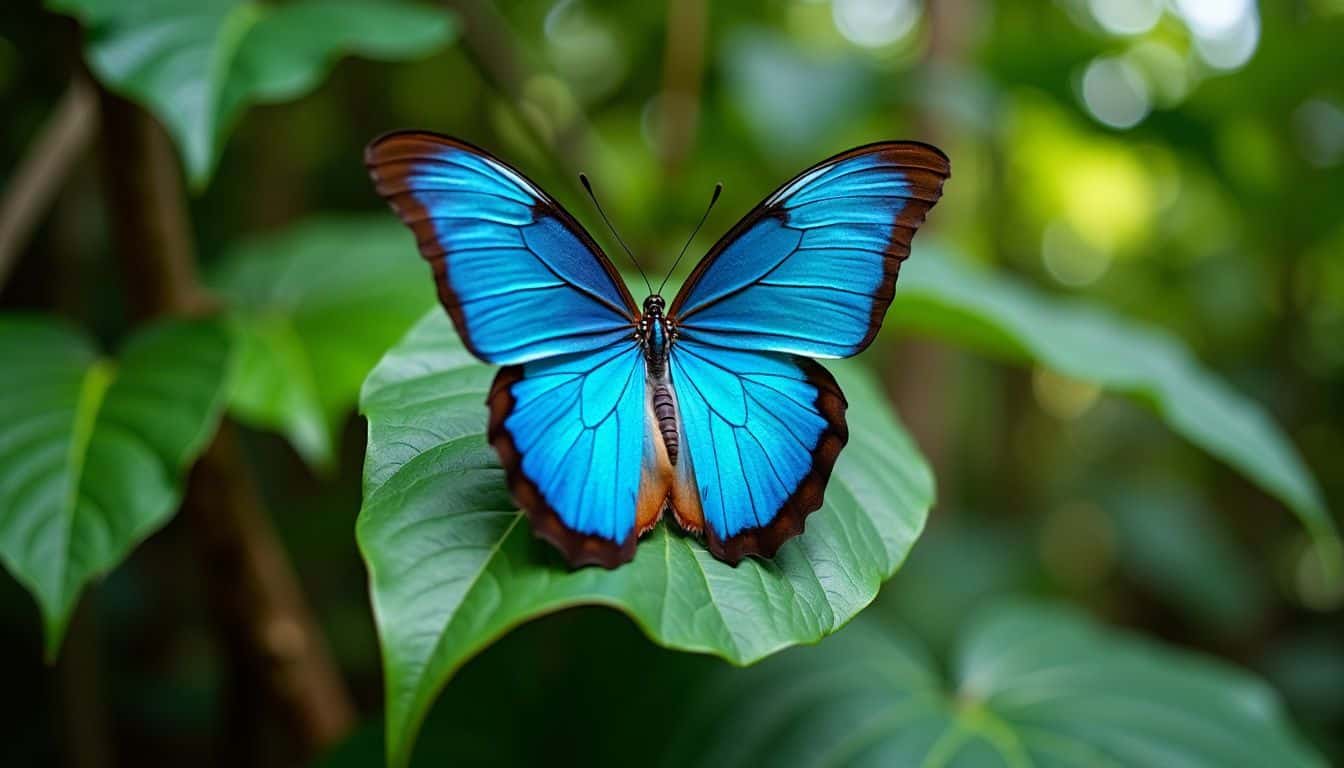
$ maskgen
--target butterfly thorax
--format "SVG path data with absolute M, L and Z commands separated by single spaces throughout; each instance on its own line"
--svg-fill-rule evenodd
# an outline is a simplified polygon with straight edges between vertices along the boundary
M 663 314 L 664 302 L 661 296 L 655 294 L 648 297 L 644 303 L 644 310 L 639 322 L 637 337 L 641 346 L 651 374 L 654 378 L 661 378 L 666 370 L 669 346 L 674 334 L 667 319 Z

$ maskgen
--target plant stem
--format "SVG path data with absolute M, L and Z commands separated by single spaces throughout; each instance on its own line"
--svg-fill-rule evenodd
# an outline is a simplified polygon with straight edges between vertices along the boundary
M 659 126 L 659 153 L 666 179 L 676 179 L 694 143 L 699 114 L 708 16 L 706 0 L 685 0 L 667 4 L 667 27 L 663 65 L 663 87 L 658 104 Z
M 564 119 L 555 115 L 547 116 L 557 121 L 552 125 L 540 126 L 527 106 L 527 86 L 541 74 L 525 57 L 524 49 L 513 36 L 506 20 L 489 0 L 445 0 L 444 4 L 457 14 L 462 24 L 463 46 L 477 68 L 491 87 L 506 97 L 533 138 L 572 180 L 584 167 L 594 132 L 581 111 L 576 108 L 573 114 Z
M 81 599 L 70 620 L 62 654 L 57 664 L 56 679 L 59 692 L 60 718 L 63 747 L 62 763 L 69 768 L 105 768 L 112 764 L 111 736 L 106 703 L 101 693 L 102 683 L 97 624 L 91 591 Z
M 955 393 L 952 383 L 953 356 L 946 347 L 924 339 L 907 339 L 896 348 L 891 377 L 891 392 L 904 421 L 929 462 L 938 481 L 940 498 L 949 498 L 948 445 L 950 432 L 949 418 Z M 941 69 L 955 69 L 964 57 L 967 42 L 962 25 L 973 16 L 974 0 L 943 0 L 926 5 L 930 44 L 923 65 L 926 75 Z M 917 119 L 920 140 L 937 143 L 945 130 L 940 120 L 926 103 Z
M 193 532 L 208 601 L 236 680 L 259 687 L 282 713 L 302 753 L 308 758 L 340 740 L 355 722 L 355 709 L 264 506 L 264 502 L 238 444 L 236 428 L 226 421 L 192 472 L 183 511 Z M 216 306 L 199 281 L 180 170 L 164 129 L 139 107 L 103 92 L 101 106 L 104 127 L 107 197 L 131 309 L 137 317 L 199 314 Z
M 51 116 L 31 145 L 15 171 L 0 200 L 0 287 L 4 284 L 22 249 L 80 157 L 85 154 L 96 134 L 98 117 L 96 93 L 90 83 L 81 75 L 76 75 Z

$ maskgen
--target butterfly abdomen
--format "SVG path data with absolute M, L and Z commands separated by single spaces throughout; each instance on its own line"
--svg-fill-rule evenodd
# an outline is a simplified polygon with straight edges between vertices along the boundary
M 659 429 L 671 464 L 676 466 L 679 452 L 679 433 L 677 423 L 675 404 L 670 389 L 664 384 L 660 383 L 655 385 L 653 393 L 653 406 Z

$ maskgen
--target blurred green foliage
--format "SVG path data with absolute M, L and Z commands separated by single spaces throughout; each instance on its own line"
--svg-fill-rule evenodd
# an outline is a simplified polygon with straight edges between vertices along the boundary
M 184 472 L 204 448 L 217 426 L 229 373 L 230 346 L 227 335 L 217 322 L 167 323 L 135 334 L 116 359 L 102 358 L 84 334 L 61 323 L 39 318 L 11 317 L 0 320 L 0 356 L 7 361 L 7 384 L 0 399 L 0 484 L 4 513 L 0 523 L 0 553 L 8 569 L 30 589 L 41 608 L 48 660 L 55 660 L 70 616 L 85 584 L 118 564 L 131 547 L 165 523 L 180 503 Z
M 505 638 L 456 675 L 429 716 L 416 761 L 618 763 L 638 749 L 661 750 L 695 711 L 698 685 L 759 692 L 744 674 L 780 684 L 831 652 L 880 672 L 898 662 L 852 652 L 850 634 L 878 632 L 876 644 L 921 643 L 956 671 L 967 643 L 1019 610 L 1003 599 L 1024 594 L 1070 600 L 1103 618 L 1256 671 L 1272 683 L 1318 751 L 1341 760 L 1344 593 L 1321 567 L 1321 552 L 1269 494 L 1280 496 L 1321 532 L 1344 492 L 1344 84 L 1344 7 L 1332 0 L 1295 3 L 1081 0 L 1030 3 L 809 0 L 664 6 L 570 0 L 503 3 L 495 34 L 444 49 L 456 26 L 430 6 L 325 25 L 307 14 L 354 3 L 195 3 L 172 55 L 132 68 L 119 3 L 51 2 L 86 19 L 87 65 L 110 87 L 150 103 L 171 130 L 197 189 L 191 223 L 212 284 L 228 301 L 243 377 L 228 389 L 231 410 L 257 429 L 246 440 L 291 555 L 369 723 L 330 764 L 368 765 L 381 754 L 382 671 L 353 531 L 359 505 L 363 426 L 348 419 L 362 373 L 425 308 L 431 288 L 408 282 L 423 267 L 394 227 L 326 218 L 280 233 L 316 213 L 378 210 L 359 161 L 363 143 L 385 129 L 418 126 L 463 136 L 512 159 L 590 224 L 573 172 L 587 169 L 617 223 L 645 262 L 666 269 L 716 180 L 727 183 L 723 201 L 691 248 L 697 254 L 776 184 L 807 163 L 851 145 L 892 136 L 933 140 L 953 157 L 953 178 L 928 227 L 942 249 L 1014 279 L 1006 283 L 934 258 L 922 233 L 887 334 L 862 360 L 882 377 L 935 469 L 939 498 L 925 534 L 861 623 L 817 649 L 798 649 L 747 672 L 654 648 L 616 617 L 569 611 Z M 94 681 L 120 754 L 139 764 L 180 764 L 204 756 L 227 717 L 214 700 L 247 686 L 221 664 L 178 531 L 168 525 L 95 590 L 90 636 L 106 663 Z M 1105 680 L 1145 703 L 1179 700 L 1159 683 L 1197 678 L 1213 687 L 1185 709 L 1219 734 L 1271 732 L 1253 746 L 1297 754 L 1263 688 L 1206 661 L 1154 649 L 1070 615 L 1047 612 L 1008 633 L 1015 639 L 1063 626 L 1078 642 L 1035 646 L 1031 664 L 1076 657 Z M 94 161 L 81 166 L 0 295 L 0 308 L 56 310 L 110 341 L 128 337 L 112 261 Z M 67 82 L 79 45 L 68 22 L 22 2 L 0 22 L 0 94 L 6 110 L 0 164 L 7 178 Z M 0 730 L 20 764 L 54 762 L 66 697 L 36 665 L 43 642 L 27 594 L 9 584 L 0 590 L 3 653 L 24 695 L 0 702 Z M 1081 300 L 1182 339 L 1167 377 L 1130 378 L 1152 337 L 1121 332 L 1065 348 L 1094 310 L 1070 311 Z M 797 712 L 820 742 L 847 734 L 837 704 Z M 1124 400 L 1100 396 L 1106 386 L 1139 395 L 1183 435 L 1228 464 L 1212 461 Z M 905 340 L 910 332 L 973 342 L 1025 367 Z M 1200 747 L 1173 727 L 1134 732 L 1174 750 Z M 166 61 L 192 73 L 176 97 L 159 76 Z M 136 4 L 148 22 L 170 19 L 187 4 Z M 338 52 L 402 61 L 406 64 L 345 61 L 319 82 Z M 1322 487 L 1295 466 L 1292 444 Z M 958 335 L 937 314 L 961 315 Z

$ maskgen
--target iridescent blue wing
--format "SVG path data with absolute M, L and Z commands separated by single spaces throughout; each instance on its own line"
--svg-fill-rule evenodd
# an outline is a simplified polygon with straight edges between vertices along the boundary
M 685 448 L 679 457 L 671 499 L 676 518 L 683 527 L 705 533 L 708 548 L 718 557 L 734 564 L 749 554 L 771 557 L 783 542 L 802 531 L 805 516 L 819 507 L 834 464 L 848 437 L 844 414 L 847 402 L 830 373 L 814 360 L 780 353 L 738 351 L 687 340 L 676 343 L 671 354 L 671 373 Z
M 432 264 L 441 302 L 451 316 L 465 344 L 477 356 L 490 363 L 507 365 L 600 348 L 631 335 L 637 312 L 633 300 L 614 267 L 590 237 L 558 203 L 519 172 L 484 151 L 455 139 L 424 132 L 398 132 L 376 139 L 366 150 L 365 161 L 378 191 L 415 234 L 422 256 Z
M 468 348 L 484 361 L 503 365 L 489 394 L 489 439 L 501 458 L 514 499 L 529 515 L 535 532 L 555 544 L 573 564 L 596 563 L 611 567 L 632 558 L 638 534 L 658 519 L 670 480 L 670 467 L 658 461 L 661 444 L 651 443 L 643 360 L 633 336 L 638 312 L 621 278 L 591 238 L 560 205 L 509 165 L 462 141 L 423 132 L 401 132 L 379 138 L 366 150 L 366 162 L 378 191 L 415 234 L 422 256 L 432 264 L 441 300 Z
M 719 241 L 692 273 L 668 311 L 681 336 L 723 346 L 824 357 L 848 357 L 872 342 L 891 301 L 900 263 L 909 253 L 911 239 L 938 198 L 950 168 L 947 157 L 931 146 L 910 142 L 886 142 L 853 149 L 811 167 L 768 197 Z
M 660 518 L 671 480 L 670 469 L 661 440 L 655 440 L 642 351 L 629 340 L 597 350 L 506 367 L 497 375 L 488 399 L 490 411 L 489 439 L 502 459 L 514 498 L 529 513 L 535 532 L 559 547 L 572 565 L 593 564 L 614 567 L 633 558 L 638 537 Z
M 671 499 L 678 522 L 694 531 L 703 527 L 711 552 L 732 563 L 751 553 L 770 557 L 784 541 L 802 531 L 805 516 L 820 507 L 832 467 L 847 438 L 844 396 L 829 373 L 809 357 L 847 357 L 870 345 L 891 302 L 900 262 L 909 255 L 911 238 L 937 200 L 950 169 L 946 156 L 932 146 L 892 141 L 853 149 L 808 169 L 767 198 L 719 241 L 693 272 L 667 312 L 678 333 L 671 352 L 672 379 L 681 419 L 683 456 L 676 467 Z

